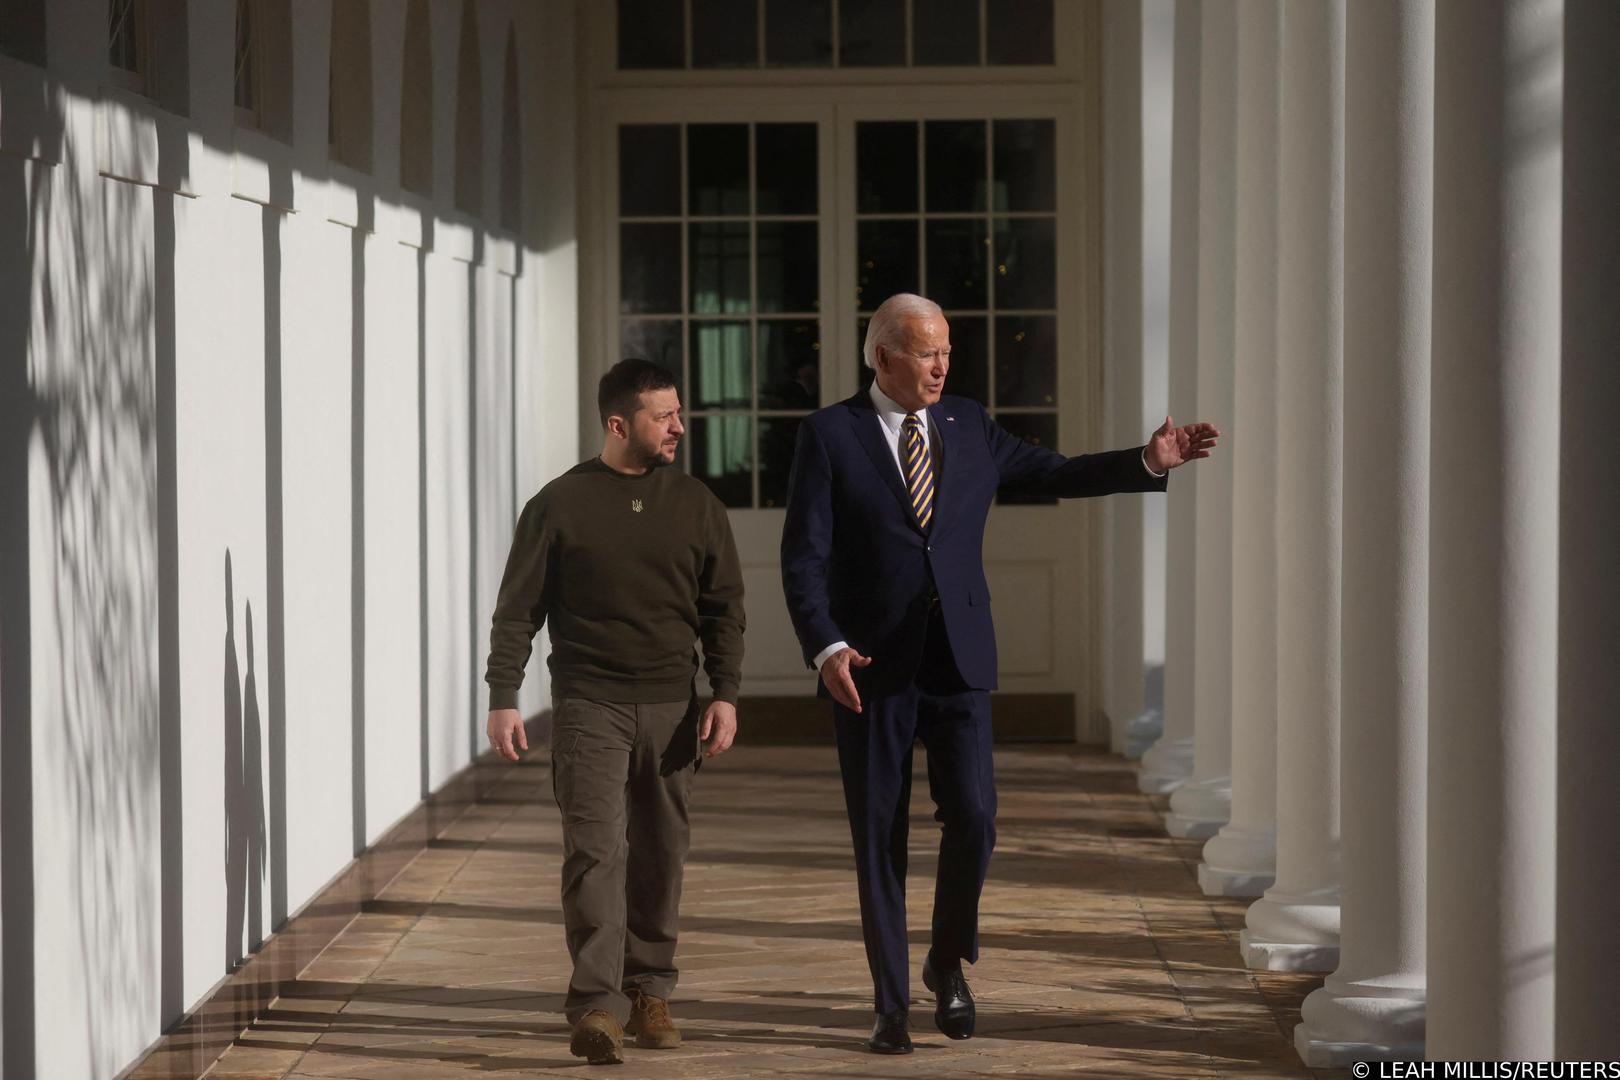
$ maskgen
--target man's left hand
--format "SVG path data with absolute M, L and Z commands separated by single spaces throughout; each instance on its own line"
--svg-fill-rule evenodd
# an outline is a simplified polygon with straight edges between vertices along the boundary
M 737 722 L 735 705 L 722 701 L 714 701 L 708 707 L 702 719 L 699 736 L 704 745 L 704 756 L 708 758 L 716 757 L 730 748 L 735 738 Z
M 1144 462 L 1152 472 L 1161 473 L 1196 459 L 1208 458 L 1212 449 L 1216 446 L 1220 433 L 1213 424 L 1201 422 L 1175 428 L 1171 416 L 1166 416 L 1164 423 L 1152 435 L 1145 449 Z

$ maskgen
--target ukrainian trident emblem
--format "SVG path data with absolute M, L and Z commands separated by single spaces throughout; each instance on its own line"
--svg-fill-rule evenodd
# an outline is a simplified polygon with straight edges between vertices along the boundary
M 633 512 L 640 513 L 643 509 L 643 502 L 639 499 L 633 499 L 631 502 L 631 507 Z

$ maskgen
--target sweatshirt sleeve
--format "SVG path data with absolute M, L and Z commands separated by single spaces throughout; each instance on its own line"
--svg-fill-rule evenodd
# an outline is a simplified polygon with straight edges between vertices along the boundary
M 704 653 L 705 667 L 715 699 L 735 705 L 738 698 L 746 619 L 743 604 L 743 585 L 739 559 L 728 516 L 719 500 L 710 495 L 707 555 L 700 575 L 698 603 L 699 631 Z
M 489 653 L 485 680 L 489 687 L 489 709 L 517 708 L 517 690 L 522 683 L 534 636 L 541 628 L 546 616 L 545 597 L 548 567 L 554 536 L 548 525 L 543 497 L 538 495 L 525 506 L 517 524 L 492 619 Z

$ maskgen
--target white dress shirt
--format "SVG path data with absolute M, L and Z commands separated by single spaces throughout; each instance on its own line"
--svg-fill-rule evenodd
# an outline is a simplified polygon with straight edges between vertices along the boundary
M 904 421 L 908 412 L 882 391 L 875 378 L 869 389 L 870 398 L 881 424 L 884 435 L 901 477 L 905 475 L 900 446 Z M 846 640 L 838 640 L 828 645 L 814 657 L 814 666 L 818 672 L 827 659 L 841 650 L 849 647 Z M 931 452 L 930 433 L 925 409 L 919 412 L 921 434 L 925 452 Z M 1162 477 L 1164 473 L 1155 473 L 1146 465 L 1144 448 L 1143 457 L 1143 467 L 1151 476 Z

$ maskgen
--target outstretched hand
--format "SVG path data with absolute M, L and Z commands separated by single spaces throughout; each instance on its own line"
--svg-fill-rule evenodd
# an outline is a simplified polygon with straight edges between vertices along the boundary
M 1171 417 L 1166 416 L 1164 422 L 1151 436 L 1145 451 L 1144 460 L 1148 468 L 1157 473 L 1162 473 L 1193 460 L 1211 457 L 1210 452 L 1217 444 L 1220 433 L 1213 424 L 1201 422 L 1175 428 Z

